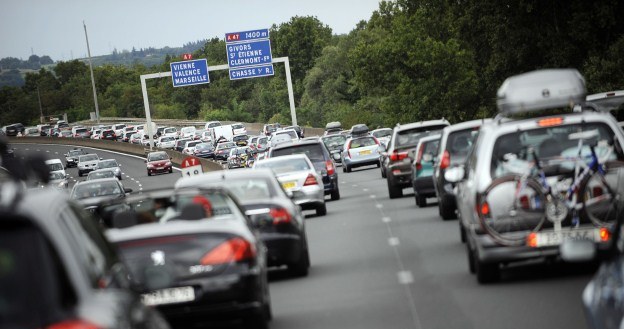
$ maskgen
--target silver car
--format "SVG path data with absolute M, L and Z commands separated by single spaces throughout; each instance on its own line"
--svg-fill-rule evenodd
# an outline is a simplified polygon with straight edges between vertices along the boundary
M 322 178 L 317 172 L 314 166 L 305 154 L 296 154 L 294 155 L 280 156 L 259 161 L 255 163 L 253 168 L 269 168 L 274 171 L 284 190 L 290 195 L 292 195 L 293 201 L 304 209 L 315 209 L 317 216 L 322 216 L 326 215 L 326 207 L 324 197 L 324 188 Z
M 62 172 L 51 172 L 50 174 L 50 178 L 48 184 L 50 186 L 59 189 L 64 190 L 68 188 L 68 175 Z
M 501 265 L 530 259 L 557 258 L 560 253 L 560 244 L 569 239 L 583 239 L 594 243 L 600 251 L 610 244 L 609 221 L 615 211 L 608 210 L 616 198 L 596 197 L 614 192 L 612 171 L 608 171 L 601 178 L 595 175 L 589 176 L 579 182 L 574 181 L 580 171 L 575 170 L 589 160 L 593 152 L 601 163 L 624 160 L 624 133 L 612 115 L 607 112 L 582 110 L 551 115 L 540 115 L 539 111 L 555 108 L 561 109 L 573 103 L 582 104 L 585 98 L 584 81 L 578 71 L 569 69 L 536 71 L 508 79 L 499 90 L 499 116 L 490 123 L 482 125 L 478 136 L 465 164 L 448 169 L 445 174 L 446 181 L 457 183 L 456 196 L 462 233 L 466 239 L 469 270 L 477 275 L 478 282 L 486 283 L 499 280 Z M 574 191 L 571 198 L 560 201 L 559 194 L 564 194 Z M 591 211 L 604 211 L 598 220 Z M 524 118 L 514 119 L 513 114 L 524 113 Z M 573 196 L 579 201 L 570 208 Z M 526 118 L 528 111 L 532 111 L 532 117 Z
M 115 176 L 120 180 L 123 180 L 122 175 L 120 167 L 121 165 L 117 163 L 118 162 L 114 159 L 106 159 L 98 162 L 96 170 L 97 169 L 109 169 L 113 171 Z
M 341 156 L 341 161 L 343 165 L 343 172 L 351 172 L 352 168 L 361 166 L 374 165 L 380 168 L 379 151 L 379 143 L 376 138 L 368 135 L 358 137 L 354 137 L 347 139 L 343 147 L 343 150 Z
M 78 166 L 78 173 L 81 178 L 84 174 L 94 170 L 97 169 L 98 163 L 100 159 L 97 154 L 86 154 L 88 155 L 83 155 L 79 156 L 78 161 L 77 168 Z
M 115 172 L 112 169 L 109 168 L 105 169 L 100 169 L 89 172 L 87 176 L 87 181 L 98 179 L 109 178 L 116 178 Z

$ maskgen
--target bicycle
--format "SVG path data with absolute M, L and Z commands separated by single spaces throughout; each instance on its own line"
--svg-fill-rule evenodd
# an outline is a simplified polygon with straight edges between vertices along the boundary
M 526 243 L 528 234 L 535 233 L 550 224 L 556 233 L 562 231 L 562 224 L 566 219 L 570 219 L 570 226 L 578 228 L 580 224 L 590 222 L 596 227 L 605 227 L 616 221 L 618 195 L 607 179 L 608 172 L 605 163 L 613 151 L 613 145 L 609 145 L 606 155 L 601 160 L 596 153 L 595 144 L 589 145 L 589 164 L 584 161 L 586 157 L 582 154 L 584 140 L 596 137 L 597 131 L 570 134 L 569 139 L 578 139 L 576 157 L 559 157 L 560 165 L 574 161 L 574 171 L 572 175 L 558 175 L 554 177 L 547 177 L 545 170 L 533 147 L 527 148 L 526 154 L 532 156 L 533 160 L 523 174 L 513 173 L 494 179 L 486 191 L 477 198 L 477 210 L 482 228 L 497 242 L 506 245 L 522 245 Z M 504 167 L 516 155 L 512 155 L 503 160 Z

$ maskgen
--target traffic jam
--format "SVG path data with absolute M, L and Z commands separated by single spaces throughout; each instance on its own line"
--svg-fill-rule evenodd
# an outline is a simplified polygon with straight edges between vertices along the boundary
M 454 123 L 441 118 L 372 129 L 363 123 L 347 127 L 336 121 L 327 123 L 322 136 L 306 136 L 304 127 L 267 124 L 255 135 L 241 123 L 206 122 L 203 126 L 156 126 L 128 123 L 86 127 L 59 121 L 53 126 L 27 127 L 15 125 L 4 127 L 1 147 L 0 192 L 0 326 L 6 328 L 123 328 L 214 327 L 269 328 L 275 320 L 271 287 L 284 283 L 270 279 L 277 270 L 293 282 L 315 279 L 315 261 L 310 246 L 323 243 L 322 238 L 307 229 L 330 215 L 337 205 L 348 200 L 343 189 L 358 186 L 345 183 L 346 177 L 366 177 L 383 191 L 369 199 L 397 200 L 413 196 L 412 212 L 436 208 L 438 221 L 457 223 L 456 242 L 464 244 L 467 275 L 483 289 L 505 283 L 505 271 L 531 261 L 602 264 L 576 302 L 582 305 L 587 322 L 593 328 L 618 328 L 623 316 L 621 305 L 612 306 L 623 298 L 622 287 L 622 184 L 624 177 L 624 132 L 611 112 L 624 102 L 624 90 L 587 95 L 584 77 L 575 69 L 543 69 L 509 77 L 499 86 L 495 103 L 499 113 L 494 117 Z M 128 158 L 87 147 L 72 147 L 72 140 L 89 138 L 139 144 L 151 150 L 143 157 Z M 58 150 L 41 145 L 39 152 L 26 151 L 23 141 L 33 135 L 67 140 Z M 190 160 L 180 168 L 169 155 L 174 151 L 190 158 L 205 158 L 219 163 L 224 170 L 202 172 L 200 163 Z M 417 279 L 399 275 L 407 285 Z

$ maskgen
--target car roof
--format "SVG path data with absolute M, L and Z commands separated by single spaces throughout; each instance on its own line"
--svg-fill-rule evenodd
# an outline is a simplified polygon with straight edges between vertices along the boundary
M 483 119 L 477 119 L 469 121 L 467 121 L 455 124 L 444 128 L 443 130 L 443 134 L 445 133 L 449 133 L 461 130 L 473 128 L 478 127 L 482 125 L 493 121 L 492 120 L 491 118 L 485 118 Z
M 46 164 L 61 163 L 63 162 L 59 159 L 49 159 L 45 161 Z
M 416 122 L 405 124 L 398 124 L 395 128 L 396 131 L 400 131 L 407 130 L 415 128 L 431 126 L 438 125 L 450 125 L 450 124 L 447 120 L 443 119 L 440 119 L 436 120 L 432 120 Z
M 227 170 L 207 172 L 201 175 L 190 177 L 185 177 L 177 181 L 175 185 L 176 189 L 188 187 L 195 187 L 200 186 L 205 183 L 213 183 L 216 181 L 225 181 L 230 178 L 240 178 L 244 179 L 263 178 L 270 178 L 274 177 L 274 172 L 268 168 L 259 168 L 252 170 Z
M 432 135 L 424 137 L 420 139 L 419 140 L 419 144 L 432 141 L 441 139 L 441 134 L 434 134 L 436 135 Z
M 320 140 L 316 139 L 304 139 L 306 140 L 301 140 L 297 142 L 289 143 L 278 144 L 278 145 L 272 148 L 273 150 L 287 148 L 309 145 L 321 144 L 322 143 Z
M 261 162 L 265 163 L 272 162 L 281 161 L 285 161 L 293 159 L 301 159 L 299 158 L 307 159 L 309 162 L 309 158 L 304 154 L 290 154 L 292 155 L 287 155 L 279 156 L 261 160 Z

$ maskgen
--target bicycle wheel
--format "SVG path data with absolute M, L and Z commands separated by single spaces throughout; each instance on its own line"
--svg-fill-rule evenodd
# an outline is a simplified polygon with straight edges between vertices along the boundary
M 526 178 L 516 175 L 509 175 L 495 179 L 478 200 L 477 210 L 483 229 L 498 242 L 505 245 L 524 245 L 527 237 L 531 232 L 537 232 L 545 222 L 545 203 L 546 199 L 539 182 L 531 178 Z
M 603 175 L 597 172 L 590 175 L 583 180 L 579 186 L 578 199 L 582 204 L 581 214 L 597 226 L 605 226 L 615 222 L 617 220 L 618 210 L 617 204 L 619 200 L 617 193 L 617 171 L 611 171 Z

